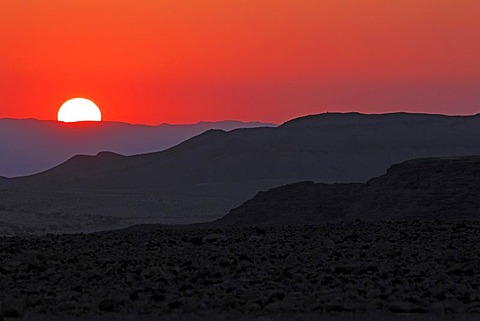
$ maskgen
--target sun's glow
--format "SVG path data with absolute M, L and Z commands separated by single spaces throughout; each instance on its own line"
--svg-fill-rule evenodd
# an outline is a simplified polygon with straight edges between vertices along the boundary
M 59 109 L 57 117 L 58 121 L 63 122 L 68 122 L 91 121 L 101 121 L 102 116 L 100 110 L 95 103 L 87 99 L 83 98 L 74 98 L 65 102 Z

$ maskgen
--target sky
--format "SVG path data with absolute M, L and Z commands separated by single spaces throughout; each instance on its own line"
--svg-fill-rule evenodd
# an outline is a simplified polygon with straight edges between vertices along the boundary
M 298 116 L 331 111 L 375 113 L 400 111 L 453 114 L 480 114 L 480 1 L 476 0 L 140 0 L 0 0 L 0 117 L 50 119 L 56 119 L 58 109 L 64 101 L 74 97 L 84 97 L 92 100 L 101 108 L 104 120 L 146 124 L 187 123 L 230 119 L 279 123 Z

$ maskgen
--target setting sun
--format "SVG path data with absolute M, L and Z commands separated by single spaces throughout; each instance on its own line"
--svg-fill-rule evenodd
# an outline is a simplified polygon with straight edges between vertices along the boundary
M 60 108 L 58 112 L 58 121 L 65 122 L 93 121 L 101 121 L 102 116 L 100 110 L 96 104 L 89 100 L 84 98 L 74 98 L 65 102 Z

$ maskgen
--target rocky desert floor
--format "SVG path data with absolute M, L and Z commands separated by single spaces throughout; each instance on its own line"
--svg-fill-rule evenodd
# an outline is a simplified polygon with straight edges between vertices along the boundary
M 368 223 L 358 221 L 317 226 L 215 229 L 201 228 L 173 228 L 141 226 L 124 230 L 84 234 L 0 238 L 0 296 L 4 320 L 22 318 L 26 320 L 324 320 L 463 320 L 480 319 L 480 222 L 449 223 L 445 222 L 424 222 Z
M 117 229 L 139 224 L 163 224 L 170 225 L 209 222 L 224 216 L 230 209 L 240 205 L 261 190 L 267 190 L 272 187 L 292 182 L 288 180 L 262 180 L 228 183 L 205 184 L 162 190 L 72 190 L 65 189 L 51 190 L 26 190 L 4 189 L 0 188 L 0 236 L 25 236 L 29 235 L 87 233 Z
M 206 195 L 199 195 L 189 190 L 163 191 L 144 191 L 140 192 L 124 191 L 40 191 L 0 190 L 0 236 L 25 236 L 29 235 L 87 233 L 123 228 L 137 224 L 188 224 L 211 221 L 225 214 L 232 206 L 236 206 L 243 201 L 223 195 L 212 196 Z

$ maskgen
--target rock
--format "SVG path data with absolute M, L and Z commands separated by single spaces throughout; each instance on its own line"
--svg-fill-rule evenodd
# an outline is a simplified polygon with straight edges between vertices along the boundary
M 362 268 L 357 266 L 351 265 L 343 265 L 341 266 L 336 266 L 334 269 L 334 273 L 337 274 L 352 274 L 357 272 Z
M 200 237 L 193 237 L 188 240 L 188 242 L 192 243 L 194 245 L 201 246 L 203 243 L 203 239 Z
M 469 313 L 473 313 L 477 314 L 480 313 L 480 302 L 476 302 L 468 306 L 467 311 Z
M 165 274 L 165 272 L 160 267 L 154 266 L 152 267 L 148 267 L 142 270 L 142 271 L 140 274 L 140 276 L 144 279 L 151 279 L 158 276 L 164 276 Z
M 390 312 L 399 313 L 407 313 L 411 311 L 412 311 L 413 306 L 411 303 L 407 302 L 395 302 L 391 304 L 390 303 L 389 308 Z
M 435 302 L 431 304 L 430 310 L 435 313 L 438 314 L 444 314 L 445 312 L 445 307 L 443 303 L 441 302 Z
M 77 286 L 74 286 L 70 289 L 75 292 L 81 293 L 83 292 L 83 288 L 82 285 L 75 285 Z
M 335 242 L 329 239 L 328 239 L 323 242 L 323 247 L 327 248 L 328 249 L 333 249 L 335 246 Z
M 152 300 L 156 302 L 164 302 L 166 299 L 165 294 L 159 291 L 155 291 L 153 295 L 151 297 Z
M 366 294 L 366 296 L 368 299 L 372 299 L 376 298 L 382 294 L 381 290 L 377 288 L 373 288 L 375 289 L 369 290 Z
M 246 304 L 245 309 L 248 312 L 255 312 L 261 310 L 261 306 L 258 303 L 254 302 L 250 302 Z
M 431 297 L 436 299 L 439 300 L 445 300 L 446 298 L 445 291 L 443 289 L 439 289 L 435 288 L 431 290 Z
M 249 237 L 248 241 L 253 242 L 258 242 L 262 240 L 264 238 L 261 236 L 257 235 L 253 235 Z
M 129 298 L 131 301 L 135 301 L 139 299 L 138 291 L 134 291 L 129 294 Z
M 3 316 L 5 317 L 14 318 L 18 318 L 23 316 L 24 314 L 24 307 L 23 303 L 19 300 L 14 298 L 8 297 L 7 296 L 2 303 L 2 308 Z
M 23 261 L 27 266 L 27 272 L 35 271 L 42 272 L 46 270 L 47 266 L 44 260 L 41 260 L 41 257 L 38 251 L 29 251 L 24 254 Z
M 183 306 L 183 303 L 177 300 L 175 301 L 171 301 L 173 302 L 168 303 L 168 306 L 170 310 L 174 310 L 178 309 Z
M 241 254 L 240 256 L 239 254 L 238 260 L 240 261 L 244 261 L 253 262 L 253 260 L 249 257 L 243 254 Z
M 210 234 L 208 235 L 207 235 L 202 238 L 202 242 L 208 243 L 221 242 L 226 241 L 227 239 L 227 237 L 225 235 L 221 234 Z
M 274 313 L 281 311 L 282 307 L 282 304 L 280 302 L 276 301 L 268 304 L 264 307 L 264 310 L 269 312 Z
M 67 302 L 62 302 L 58 305 L 58 309 L 63 312 L 64 311 L 70 311 L 75 309 L 77 305 L 75 302 L 71 301 L 65 301 Z
M 285 292 L 281 290 L 275 290 L 269 293 L 269 302 L 274 302 L 279 300 L 283 300 L 285 296 Z
M 346 311 L 353 312 L 364 311 L 365 309 L 364 304 L 363 304 L 359 302 L 347 302 L 343 303 L 343 310 Z
M 329 312 L 344 312 L 346 311 L 344 307 L 343 303 L 336 303 L 332 302 L 334 303 L 327 303 L 322 306 L 321 309 L 326 311 Z
M 104 299 L 99 302 L 98 306 L 101 311 L 107 312 L 111 312 L 115 311 L 115 301 L 111 299 Z

